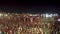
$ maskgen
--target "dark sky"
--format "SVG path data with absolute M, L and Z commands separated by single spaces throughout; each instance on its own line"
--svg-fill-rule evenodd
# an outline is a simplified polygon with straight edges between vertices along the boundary
M 52 2 L 44 1 L 40 1 L 36 2 L 38 1 L 34 2 L 30 1 L 25 2 L 21 1 L 23 2 L 19 1 L 21 2 L 0 2 L 0 9 L 1 11 L 10 12 L 11 13 L 12 12 L 17 13 L 15 12 L 20 13 L 56 13 L 60 14 L 60 6 L 58 1 L 58 3 L 56 2 L 50 1 Z

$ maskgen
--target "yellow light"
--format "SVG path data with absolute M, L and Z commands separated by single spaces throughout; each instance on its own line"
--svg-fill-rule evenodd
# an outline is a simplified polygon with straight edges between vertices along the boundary
M 1 12 L 0 15 L 1 16 L 2 16 Z

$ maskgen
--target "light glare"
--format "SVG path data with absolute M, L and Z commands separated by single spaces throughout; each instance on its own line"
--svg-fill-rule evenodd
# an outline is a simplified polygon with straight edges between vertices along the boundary
M 60 21 L 60 19 L 57 20 Z

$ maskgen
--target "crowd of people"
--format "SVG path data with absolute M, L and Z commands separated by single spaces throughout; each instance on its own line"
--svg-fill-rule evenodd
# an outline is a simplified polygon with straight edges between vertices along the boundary
M 9 15 L 5 17 L 0 17 L 0 34 L 44 34 L 45 32 L 45 30 L 44 30 L 46 27 L 46 25 L 44 23 L 44 19 L 40 16 L 31 16 L 27 15 L 29 16 L 25 15 L 21 15 L 23 14 L 19 15 L 11 14 L 13 15 Z M 48 25 L 47 26 L 48 27 L 52 24 Z
M 13 27 L 7 26 L 0 25 L 1 26 L 0 33 L 1 34 L 43 34 L 43 29 L 41 28 L 34 27 L 36 28 L 30 27 L 31 28 L 27 27 L 18 26 L 20 27 L 16 26 L 15 27 L 11 26 Z

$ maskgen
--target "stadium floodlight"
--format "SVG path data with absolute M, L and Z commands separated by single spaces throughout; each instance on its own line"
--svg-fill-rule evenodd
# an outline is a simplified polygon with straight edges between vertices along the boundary
M 46 17 L 49 17 L 48 13 L 47 15 L 46 13 Z
M 52 14 L 48 15 L 50 14 L 46 14 L 46 17 L 52 17 Z

